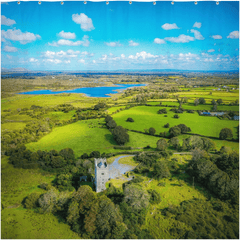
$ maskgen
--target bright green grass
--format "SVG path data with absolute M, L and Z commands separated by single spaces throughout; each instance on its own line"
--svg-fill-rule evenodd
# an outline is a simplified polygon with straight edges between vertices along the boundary
M 49 113 L 44 115 L 44 118 L 47 118 L 48 117 L 53 120 L 67 120 L 72 119 L 74 114 L 75 114 L 75 110 L 71 110 L 73 111 L 69 111 L 68 113 L 61 112 L 63 111 L 53 112 L 49 112 Z
M 43 214 L 35 213 L 34 211 L 21 208 L 16 209 L 5 209 L 1 211 L 1 221 L 2 219 L 1 228 L 1 238 L 4 239 L 78 239 L 81 237 L 73 231 L 71 231 L 70 226 L 66 224 L 59 221 L 59 219 L 51 214 Z
M 4 120 L 20 121 L 31 121 L 34 119 L 29 116 L 25 114 L 13 114 L 15 115 L 10 115 L 5 117 Z
M 39 169 L 29 169 L 15 168 L 10 164 L 9 164 L 6 156 L 1 159 L 1 201 L 4 206 L 8 206 L 17 205 L 21 204 L 22 200 L 29 194 L 33 192 L 42 192 L 44 191 L 37 186 L 44 182 L 49 183 L 54 179 L 54 175 L 47 173 L 43 175 Z
M 114 140 L 112 135 L 108 129 L 99 127 L 98 123 L 103 123 L 103 119 L 100 120 L 96 119 L 92 120 L 79 121 L 75 123 L 53 129 L 51 133 L 45 136 L 37 142 L 33 142 L 26 145 L 28 149 L 33 151 L 42 150 L 50 150 L 54 149 L 58 151 L 65 148 L 72 148 L 74 151 L 77 157 L 85 153 L 90 153 L 93 151 L 100 151 L 100 153 L 119 152 L 127 150 L 113 149 L 113 146 L 117 145 Z M 129 131 L 130 141 L 124 145 L 137 148 L 138 147 L 145 147 L 149 145 L 154 148 L 156 147 L 156 143 L 158 138 L 151 136 L 146 135 L 132 132 Z
M 33 105 L 35 105 L 45 107 L 45 106 L 52 107 L 61 104 L 71 104 L 76 107 L 90 107 L 97 103 L 97 99 L 93 98 L 85 97 L 81 94 L 67 94 L 45 95 L 21 95 L 16 94 L 15 96 L 4 99 L 2 99 L 1 106 L 2 110 L 8 109 L 15 110 L 18 108 L 29 108 Z
M 111 114 L 121 108 L 123 108 L 124 110 L 125 106 L 115 106 L 117 107 L 112 107 L 107 110 L 107 113 L 110 114 Z
M 133 160 L 133 156 L 129 156 L 131 157 L 126 157 L 119 159 L 118 163 L 122 164 L 126 164 L 131 166 L 135 166 L 134 167 L 138 165 L 138 163 Z
M 4 130 L 8 130 L 12 131 L 17 130 L 24 129 L 26 125 L 26 123 L 22 122 L 7 122 L 9 123 L 5 123 L 1 124 L 1 129 Z
M 162 107 L 155 107 L 139 106 L 114 114 L 113 117 L 117 124 L 122 126 L 125 128 L 144 132 L 144 129 L 148 129 L 153 126 L 156 130 L 156 134 L 165 131 L 169 130 L 163 127 L 167 123 L 169 123 L 171 127 L 182 123 L 186 125 L 191 128 L 193 134 L 194 133 L 199 134 L 207 136 L 219 137 L 219 134 L 222 128 L 230 128 L 233 132 L 235 138 L 236 136 L 236 128 L 238 125 L 238 121 L 222 120 L 218 119 L 217 117 L 213 117 L 199 116 L 198 113 L 187 113 L 179 114 L 180 118 L 178 120 L 172 117 L 176 114 L 168 110 L 171 108 L 167 108 L 168 114 L 167 112 L 167 117 L 164 117 L 165 114 L 157 114 L 157 111 Z M 134 118 L 134 123 L 126 122 L 128 117 Z
M 160 103 L 161 102 L 163 106 L 164 105 L 170 105 L 179 106 L 179 103 L 175 101 L 171 102 L 171 101 L 156 101 L 158 102 L 154 101 L 150 101 L 152 102 L 147 102 L 147 104 L 154 105 L 159 105 Z

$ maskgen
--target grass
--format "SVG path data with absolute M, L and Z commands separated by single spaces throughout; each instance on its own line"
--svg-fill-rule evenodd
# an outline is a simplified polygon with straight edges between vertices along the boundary
M 49 112 L 49 113 L 44 115 L 45 118 L 47 118 L 47 117 L 53 120 L 67 120 L 72 119 L 74 114 L 75 114 L 75 110 L 71 110 L 73 111 L 69 111 L 68 113 L 65 113 L 61 111 L 53 112 Z
M 219 137 L 219 134 L 222 128 L 230 128 L 233 132 L 235 138 L 236 136 L 236 128 L 238 125 L 238 121 L 225 120 L 221 120 L 216 117 L 199 116 L 197 112 L 192 114 L 188 113 L 178 114 L 180 116 L 179 120 L 172 117 L 176 114 L 172 112 L 171 113 L 170 108 L 166 108 L 168 112 L 166 117 L 163 116 L 166 114 L 157 114 L 157 111 L 162 107 L 155 107 L 139 106 L 114 114 L 112 118 L 116 121 L 117 125 L 121 125 L 125 128 L 144 132 L 144 129 L 148 129 L 153 126 L 156 130 L 156 134 L 165 131 L 169 130 L 163 127 L 166 123 L 170 123 L 170 127 L 183 123 L 190 127 L 193 133 L 204 135 L 206 136 Z M 128 117 L 134 118 L 134 123 L 126 122 Z
M 118 162 L 118 163 L 122 164 L 126 164 L 131 166 L 135 166 L 134 167 L 138 165 L 139 164 L 135 162 L 132 156 L 128 157 L 121 158 Z
M 7 122 L 9 123 L 5 123 L 1 124 L 1 130 L 11 130 L 9 131 L 13 130 L 17 130 L 24 129 L 26 125 L 26 123 L 22 122 Z
M 23 199 L 28 195 L 33 192 L 38 192 L 42 193 L 44 191 L 41 189 L 37 186 L 44 182 L 49 183 L 54 179 L 54 175 L 47 173 L 43 173 L 38 169 L 28 169 L 14 168 L 13 165 L 9 164 L 7 156 L 1 159 L 1 201 L 4 207 L 16 205 L 20 205 Z
M 44 107 L 48 106 L 49 107 L 53 107 L 60 104 L 71 104 L 75 107 L 90 107 L 94 105 L 98 102 L 97 98 L 84 97 L 83 94 L 69 94 L 37 95 L 25 95 L 17 94 L 12 97 L 2 99 L 2 110 L 8 109 L 15 110 L 18 108 L 29 108 L 33 105 Z
M 32 210 L 28 210 L 21 208 L 15 209 L 5 209 L 1 211 L 1 217 L 2 221 L 1 228 L 1 235 L 2 239 L 80 239 L 79 235 L 72 231 L 71 232 L 70 226 L 66 224 L 59 221 L 58 218 L 51 214 L 42 214 L 36 213 Z
M 111 115 L 112 113 L 120 109 L 121 108 L 125 108 L 125 106 L 115 106 L 117 107 L 112 107 L 107 110 L 107 113 Z
M 105 128 L 101 128 L 102 124 L 104 123 L 103 119 L 96 119 L 92 120 L 79 121 L 75 123 L 53 129 L 53 131 L 49 134 L 40 139 L 38 142 L 34 142 L 26 144 L 27 148 L 33 151 L 42 150 L 50 150 L 54 149 L 58 151 L 65 148 L 71 148 L 75 151 L 75 156 L 79 157 L 84 153 L 90 153 L 93 151 L 100 151 L 100 153 L 119 152 L 127 150 L 113 149 L 113 147 L 117 145 L 112 135 L 109 130 Z M 124 145 L 139 148 L 145 147 L 148 145 L 155 148 L 158 138 L 151 136 L 146 135 L 132 132 L 129 131 L 130 141 Z

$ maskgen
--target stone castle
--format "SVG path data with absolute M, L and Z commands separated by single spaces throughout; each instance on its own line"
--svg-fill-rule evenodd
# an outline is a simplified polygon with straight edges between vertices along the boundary
M 100 192 L 105 190 L 106 188 L 105 184 L 109 179 L 109 166 L 108 166 L 106 158 L 98 158 L 100 159 L 95 159 L 95 181 L 94 181 L 96 188 L 96 192 Z

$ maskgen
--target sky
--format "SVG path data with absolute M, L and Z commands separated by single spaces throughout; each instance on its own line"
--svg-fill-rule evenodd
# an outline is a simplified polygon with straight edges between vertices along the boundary
M 239 70 L 239 2 L 220 2 L 217 6 L 215 1 L 209 2 L 200 2 L 196 5 L 192 2 L 177 2 L 173 5 L 169 2 L 156 2 L 156 6 L 151 2 L 134 2 L 130 4 L 126 2 L 109 2 L 108 6 L 105 2 L 89 2 L 85 4 L 81 1 L 75 2 L 66 2 L 62 5 L 58 2 L 42 2 L 39 6 L 38 2 L 10 2 L 1 4 L 1 69 L 20 68 L 25 68 L 29 70 L 70 70 L 74 71 L 89 70 L 141 70 L 160 69 L 219 71 Z

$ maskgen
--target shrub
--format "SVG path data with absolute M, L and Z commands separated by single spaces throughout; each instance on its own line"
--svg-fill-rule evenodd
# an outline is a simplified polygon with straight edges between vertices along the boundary
M 157 204 L 161 202 L 161 198 L 159 193 L 155 190 L 153 189 L 149 189 L 148 192 L 150 196 L 150 203 L 153 204 Z
M 94 151 L 92 152 L 91 152 L 89 156 L 91 157 L 89 158 L 99 158 L 100 156 L 100 152 L 98 151 Z
M 220 131 L 219 138 L 223 140 L 224 140 L 228 138 L 232 138 L 233 137 L 232 130 L 228 128 L 224 128 Z
M 165 187 L 166 185 L 166 183 L 165 182 L 161 182 L 157 185 L 160 186 L 161 186 Z
M 164 128 L 169 128 L 170 124 L 169 126 L 169 123 L 168 123 L 164 125 Z
M 180 118 L 178 114 L 175 114 L 173 118 L 178 118 L 176 119 Z
M 167 146 L 168 148 L 168 144 L 166 140 L 167 139 L 162 139 L 158 140 L 157 144 L 157 148 L 159 151 L 163 151 L 166 150 Z
M 125 129 L 121 126 L 117 126 L 117 127 L 113 129 L 112 133 L 115 140 L 118 144 L 123 145 L 127 142 L 129 141 L 129 136 L 126 129 Z
M 25 208 L 29 209 L 33 208 L 37 208 L 39 206 L 38 201 L 38 200 L 40 196 L 40 194 L 38 193 L 31 193 L 31 194 L 27 196 L 24 202 L 24 204 Z
M 179 127 L 175 126 L 173 128 L 172 126 L 169 130 L 170 137 L 175 137 L 181 134 L 181 129 Z
M 167 114 L 167 112 L 166 108 L 162 108 L 164 109 L 159 109 L 157 113 L 160 114 Z
M 133 122 L 135 121 L 131 118 L 129 118 L 125 121 L 129 122 Z
M 156 130 L 155 129 L 151 127 L 150 129 L 149 127 L 149 133 L 150 135 L 154 135 L 156 132 Z

